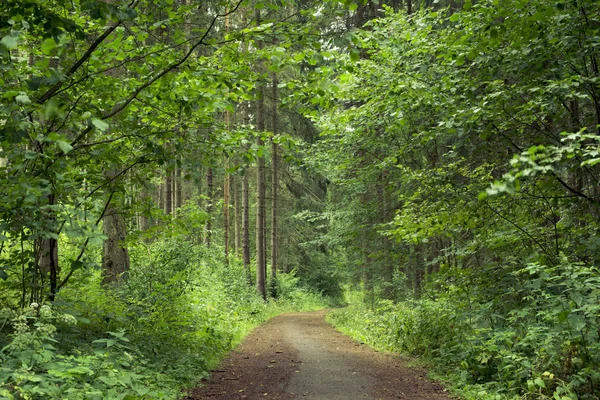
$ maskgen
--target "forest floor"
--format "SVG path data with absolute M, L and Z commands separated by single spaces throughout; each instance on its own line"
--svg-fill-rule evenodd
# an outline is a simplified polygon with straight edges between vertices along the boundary
M 428 380 L 424 370 L 407 366 L 406 361 L 394 355 L 374 351 L 367 346 L 356 342 L 337 331 L 324 321 L 325 311 L 305 313 L 289 313 L 275 317 L 253 331 L 236 350 L 231 353 L 212 374 L 211 379 L 189 393 L 188 400 L 211 399 L 287 399 L 338 400 L 370 399 L 449 400 L 441 385 Z

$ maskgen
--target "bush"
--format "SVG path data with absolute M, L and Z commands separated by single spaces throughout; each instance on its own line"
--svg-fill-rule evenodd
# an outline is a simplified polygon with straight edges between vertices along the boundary
M 597 269 L 575 264 L 567 264 L 553 267 L 531 264 L 513 274 L 517 281 L 514 288 L 505 286 L 503 296 L 489 299 L 483 298 L 467 303 L 460 292 L 449 290 L 440 298 L 395 304 L 389 301 L 379 301 L 373 309 L 359 303 L 330 313 L 328 318 L 335 326 L 357 339 L 379 348 L 421 357 L 449 379 L 462 395 L 483 399 L 513 398 L 522 396 L 541 399 L 595 399 L 600 391 L 600 277 Z
M 292 275 L 280 274 L 277 281 L 279 299 L 265 302 L 247 282 L 246 272 L 239 261 L 232 259 L 229 266 L 222 265 L 222 250 L 215 245 L 210 250 L 180 235 L 175 236 L 149 243 L 139 241 L 131 247 L 132 266 L 126 283 L 113 289 L 102 286 L 99 271 L 78 271 L 71 284 L 63 289 L 52 306 L 35 304 L 23 311 L 5 310 L 0 311 L 0 331 L 8 333 L 0 354 L 0 398 L 59 399 L 144 399 L 175 398 L 208 374 L 209 370 L 254 327 L 268 318 L 286 311 L 324 308 L 322 297 L 297 286 L 298 279 Z

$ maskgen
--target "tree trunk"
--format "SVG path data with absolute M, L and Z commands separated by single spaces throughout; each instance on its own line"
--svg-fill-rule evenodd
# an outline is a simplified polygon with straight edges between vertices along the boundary
M 264 230 L 265 222 L 265 162 L 264 157 L 259 157 L 257 169 L 257 191 L 256 234 L 257 282 L 257 290 L 266 301 L 266 270 L 265 247 L 265 232 Z M 256 143 L 259 148 L 263 147 L 264 143 L 261 136 L 264 130 L 264 98 L 263 100 L 264 89 L 263 84 L 259 83 L 257 87 L 256 114 L 257 137 Z M 260 25 L 261 22 L 260 9 L 255 9 L 256 24 Z M 259 40 L 257 44 L 258 48 L 262 49 L 262 44 Z M 259 62 L 259 69 L 262 67 Z
M 244 268 L 247 272 L 248 283 L 252 285 L 252 278 L 250 260 L 249 222 L 249 174 L 247 170 L 244 173 L 242 181 L 242 252 Z
M 182 207 L 183 203 L 183 191 L 182 170 L 180 167 L 176 167 L 175 174 L 174 185 L 175 189 L 174 194 L 175 192 L 174 212 L 175 216 L 178 216 L 178 209 Z
M 50 293 L 48 297 L 49 301 L 54 301 L 57 290 L 59 269 L 58 248 L 58 240 L 55 238 L 38 238 L 35 242 L 35 253 L 36 263 L 42 276 L 41 282 L 43 283 L 45 279 L 49 279 L 49 285 Z M 55 204 L 55 197 L 52 193 L 48 198 L 48 205 L 51 206 Z M 54 217 L 49 214 L 48 218 L 53 221 Z M 43 291 L 43 287 L 40 287 L 40 292 Z M 33 286 L 32 291 L 37 290 Z
M 172 171 L 166 171 L 165 186 L 165 208 L 164 210 L 165 214 L 171 214 L 173 209 L 173 180 Z
M 227 170 L 229 167 L 229 161 L 227 156 L 224 161 L 225 170 L 224 174 L 223 195 L 224 219 L 224 248 L 225 262 L 227 266 L 229 263 L 229 252 L 230 224 L 230 176 Z
M 272 190 L 271 227 L 271 295 L 276 298 L 277 294 L 277 287 L 276 283 L 277 265 L 278 246 L 277 215 L 278 179 L 278 146 L 273 137 L 277 134 L 277 119 L 278 93 L 277 89 L 278 81 L 276 73 L 273 73 L 272 86 L 272 126 L 273 138 L 271 139 L 272 153 Z
M 240 194 L 238 180 L 234 174 L 232 177 L 233 194 L 234 220 L 234 249 L 236 257 L 240 257 L 241 251 L 241 225 Z
M 422 282 L 423 266 L 423 253 L 422 246 L 423 245 L 419 244 L 414 246 L 414 263 L 413 286 L 413 294 L 415 299 L 419 299 L 421 295 Z
M 248 284 L 252 286 L 252 273 L 250 259 L 249 222 L 250 224 L 249 215 L 249 171 L 247 167 L 243 170 L 242 183 L 242 255 L 244 267 L 246 271 Z M 249 124 L 250 106 L 249 102 L 244 111 L 243 122 L 244 126 Z M 250 144 L 248 142 L 244 147 L 246 152 L 249 152 L 250 148 Z
M 206 204 L 207 219 L 205 229 L 205 235 L 204 240 L 207 247 L 211 247 L 211 236 L 212 224 L 211 224 L 213 204 L 213 172 L 212 168 L 208 168 L 206 177 L 207 187 L 207 206 Z
M 126 227 L 124 218 L 119 209 L 119 205 L 121 197 L 117 193 L 113 193 L 105 212 L 103 220 L 103 227 L 104 233 L 107 237 L 103 245 L 102 271 L 103 279 L 103 284 L 116 283 L 122 283 L 126 278 L 126 273 L 130 267 L 130 260 L 127 248 L 123 244 L 126 238 Z M 115 178 L 117 174 L 117 170 L 112 170 L 106 173 L 107 178 L 111 179 Z
M 229 160 L 228 156 L 224 156 L 224 182 L 223 186 L 224 222 L 224 248 L 225 264 L 229 266 L 230 238 L 230 176 L 228 171 L 229 167 Z M 230 112 L 226 110 L 224 115 L 226 130 L 230 131 Z M 225 19 L 225 31 L 228 32 L 230 23 L 229 16 L 229 8 L 227 8 Z

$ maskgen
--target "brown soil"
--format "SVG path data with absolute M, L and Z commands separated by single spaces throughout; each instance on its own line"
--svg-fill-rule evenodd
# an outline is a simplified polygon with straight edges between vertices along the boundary
M 235 351 L 230 354 L 213 373 L 210 381 L 202 382 L 202 386 L 191 391 L 187 399 L 288 399 L 335 400 L 371 399 L 442 400 L 450 399 L 441 386 L 426 379 L 424 370 L 407 367 L 406 362 L 397 356 L 374 351 L 365 345 L 357 343 L 338 332 L 324 321 L 325 311 L 308 313 L 291 313 L 276 317 L 254 330 Z

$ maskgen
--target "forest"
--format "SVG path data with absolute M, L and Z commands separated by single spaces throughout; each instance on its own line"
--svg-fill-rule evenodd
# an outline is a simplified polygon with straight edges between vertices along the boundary
M 173 399 L 183 397 L 253 328 L 281 312 L 330 308 L 327 321 L 349 336 L 382 350 L 409 355 L 425 365 L 461 399 L 521 399 L 590 400 L 600 397 L 600 4 L 594 0 L 127 0 L 3 0 L 0 4 L 0 399 Z

